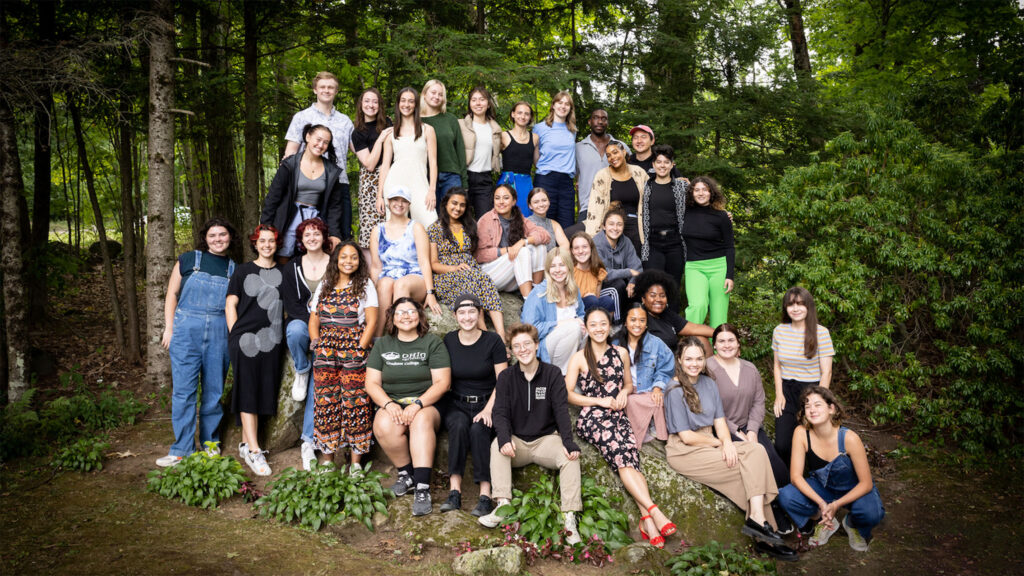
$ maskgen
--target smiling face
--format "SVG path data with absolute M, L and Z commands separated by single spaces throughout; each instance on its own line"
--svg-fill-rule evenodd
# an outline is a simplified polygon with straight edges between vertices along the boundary
M 511 115 L 512 119 L 516 126 L 523 127 L 527 127 L 532 122 L 533 114 L 529 106 L 525 104 L 518 104 L 513 111 Z
M 590 243 L 585 238 L 577 237 L 572 240 L 571 251 L 574 259 L 577 265 L 588 263 L 591 256 L 591 252 Z
M 598 343 L 602 343 L 606 342 L 610 331 L 610 321 L 607 313 L 599 309 L 588 315 L 585 323 L 587 332 L 591 340 Z
M 317 82 L 314 91 L 319 102 L 323 104 L 333 104 L 333 102 L 338 90 L 338 85 L 336 81 L 332 79 L 322 79 Z
M 536 192 L 533 196 L 529 203 L 531 211 L 541 217 L 546 217 L 547 212 L 550 207 L 550 200 L 547 194 L 542 192 Z
M 562 97 L 552 103 L 552 108 L 554 112 L 555 120 L 559 122 L 564 122 L 572 110 L 572 105 L 570 99 L 567 97 Z
M 478 329 L 479 311 L 475 306 L 462 306 L 456 310 L 455 315 L 457 323 L 461 330 L 469 332 Z
M 469 100 L 469 107 L 473 114 L 477 116 L 484 116 L 489 108 L 489 100 L 481 91 L 473 91 Z
M 445 89 L 442 84 L 436 83 L 424 92 L 424 101 L 432 108 L 438 110 L 445 104 Z
M 739 343 L 736 334 L 726 331 L 721 331 L 715 339 L 714 346 L 717 356 L 723 359 L 728 360 L 735 358 L 739 355 Z
M 526 366 L 532 365 L 537 360 L 537 349 L 538 345 L 529 334 L 525 333 L 515 334 L 510 343 L 510 346 L 513 354 L 521 365 Z
M 548 274 L 555 283 L 564 284 L 569 274 L 569 269 L 565 262 L 563 262 L 561 256 L 555 256 L 552 260 L 548 272 Z
M 821 424 L 830 421 L 834 416 L 836 412 L 835 406 L 829 404 L 821 395 L 814 393 L 810 393 L 806 398 L 804 406 L 804 417 L 813 425 Z
M 510 190 L 507 186 L 500 186 L 494 191 L 493 202 L 495 212 L 499 215 L 507 218 L 510 214 L 513 204 L 514 206 L 515 201 Z
M 307 252 L 312 253 L 318 252 L 322 249 L 324 238 L 322 232 L 314 226 L 307 225 L 303 232 L 301 241 Z
M 641 308 L 633 308 L 628 312 L 625 324 L 627 332 L 634 338 L 639 338 L 645 331 L 647 327 L 647 314 L 645 310 Z
M 231 241 L 231 235 L 227 228 L 220 226 L 211 226 L 206 233 L 205 238 L 208 250 L 211 254 L 218 255 L 224 255 L 229 249 Z
M 606 217 L 604 227 L 605 235 L 609 240 L 616 241 L 622 236 L 624 229 L 624 219 L 618 214 L 613 214 Z
M 693 198 L 696 203 L 701 206 L 706 206 L 709 204 L 711 196 L 711 192 L 707 184 L 703 182 L 697 182 L 693 187 Z
M 416 106 L 416 97 L 413 91 L 405 91 L 400 96 L 398 104 L 398 110 L 403 117 L 411 117 L 414 115 Z
M 419 322 L 419 314 L 415 305 L 410 302 L 403 302 L 395 308 L 393 321 L 399 332 L 407 334 L 412 333 L 416 333 Z
M 667 305 L 667 295 L 663 286 L 659 284 L 652 285 L 643 295 L 642 300 L 643 306 L 650 312 L 656 315 L 661 314 L 665 309 Z
M 650 134 L 643 130 L 638 130 L 632 135 L 632 139 L 631 141 L 634 152 L 638 154 L 643 154 L 650 150 L 654 140 Z
M 467 206 L 467 202 L 465 196 L 458 194 L 451 194 L 448 199 L 445 206 L 450 221 L 455 222 L 460 220 L 465 213 Z
M 332 139 L 332 135 L 330 131 L 325 128 L 319 128 L 306 134 L 306 141 L 307 149 L 309 153 L 316 157 L 320 157 L 327 151 Z
M 272 258 L 277 249 L 276 240 L 276 235 L 271 230 L 262 230 L 259 235 L 256 241 L 256 250 L 260 257 L 267 258 Z
M 622 167 L 625 161 L 625 156 L 622 150 L 617 147 L 619 146 L 609 145 L 606 149 L 606 157 L 608 161 L 608 164 L 611 168 L 616 169 Z
M 665 156 L 659 155 L 653 160 L 653 167 L 658 178 L 665 178 L 669 176 L 673 167 L 675 166 L 674 162 Z
M 360 255 L 358 250 L 354 246 L 344 245 L 338 253 L 338 266 L 341 273 L 351 278 L 358 270 L 360 262 Z
M 786 305 L 786 310 L 792 322 L 800 322 L 806 319 L 807 315 L 807 307 L 803 301 L 797 298 L 792 300 Z
M 400 197 L 395 197 L 388 200 L 388 206 L 389 210 L 393 215 L 401 217 L 405 216 L 408 212 L 410 207 L 410 202 Z
M 372 92 L 365 92 L 361 98 L 360 107 L 367 122 L 375 119 L 380 109 L 380 102 L 378 96 Z
M 679 358 L 681 364 L 685 375 L 690 378 L 691 381 L 695 382 L 703 370 L 705 363 L 704 350 L 698 346 L 689 346 L 683 349 Z

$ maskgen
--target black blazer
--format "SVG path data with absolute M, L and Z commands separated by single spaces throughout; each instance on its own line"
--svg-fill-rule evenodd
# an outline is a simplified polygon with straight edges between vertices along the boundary
M 283 160 L 271 184 L 261 212 L 260 223 L 273 225 L 282 234 L 286 232 L 288 225 L 294 217 L 297 211 L 295 203 L 301 153 L 297 153 Z M 319 203 L 317 208 L 328 229 L 328 235 L 346 240 L 352 238 L 352 221 L 351 200 L 349 196 L 347 186 L 339 182 L 340 168 L 324 157 L 326 180 L 329 184 Z

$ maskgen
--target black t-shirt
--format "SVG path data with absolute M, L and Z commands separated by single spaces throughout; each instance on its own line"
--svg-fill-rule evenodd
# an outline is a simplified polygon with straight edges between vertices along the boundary
M 648 311 L 648 332 L 659 338 L 674 352 L 678 343 L 678 333 L 686 326 L 688 322 L 678 314 L 669 310 L 665 310 L 659 315 L 655 315 Z
M 610 202 L 620 202 L 623 209 L 629 214 L 637 214 L 640 197 L 636 182 L 631 179 L 624 181 L 619 181 L 612 178 L 610 193 Z
M 651 232 L 667 230 L 673 233 L 673 237 L 677 240 L 681 240 L 678 234 L 678 216 L 676 212 L 676 205 L 672 182 L 665 184 L 659 184 L 652 179 L 648 182 L 651 188 L 651 196 L 649 201 L 650 219 L 650 228 Z
M 254 346 L 259 346 L 259 351 L 266 352 L 272 350 L 275 344 L 281 342 L 280 334 L 283 326 L 283 301 L 280 292 L 283 280 L 283 273 L 279 265 L 269 268 L 262 268 L 254 262 L 248 262 L 238 266 L 229 281 L 227 294 L 237 296 L 239 300 L 236 307 L 237 319 L 231 330 L 232 336 L 251 333 L 257 336 Z
M 228 272 L 230 260 L 228 257 L 215 255 L 207 251 L 203 251 L 200 260 L 200 270 L 212 276 L 228 277 Z M 184 287 L 189 277 L 194 273 L 196 251 L 189 251 L 180 255 L 178 260 L 179 264 L 179 272 L 182 278 L 181 284 L 179 290 L 179 295 Z
M 647 171 L 649 178 L 653 181 L 656 176 L 656 173 L 653 167 L 653 162 L 656 156 L 652 153 L 646 160 L 638 160 L 635 155 L 630 155 L 626 163 L 638 166 Z M 670 174 L 670 176 L 673 180 L 681 176 L 676 167 L 672 167 Z
M 507 362 L 505 347 L 500 337 L 495 332 L 483 331 L 478 341 L 469 346 L 463 345 L 459 339 L 458 329 L 445 335 L 444 342 L 451 360 L 452 371 L 451 392 L 458 395 L 469 396 L 488 396 L 493 392 L 496 381 L 495 365 Z
M 377 120 L 371 122 L 367 122 L 363 131 L 355 130 L 352 133 L 351 140 L 353 148 L 357 152 L 366 149 L 372 149 L 378 139 L 380 132 L 377 128 Z M 380 157 L 375 168 L 379 168 L 382 163 L 383 154 Z M 385 128 L 392 126 L 392 122 L 388 118 Z

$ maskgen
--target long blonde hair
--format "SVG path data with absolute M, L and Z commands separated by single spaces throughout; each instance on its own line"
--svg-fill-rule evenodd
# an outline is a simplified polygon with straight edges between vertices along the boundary
M 579 290 L 574 280 L 574 267 L 573 260 L 568 250 L 560 247 L 556 247 L 547 253 L 544 269 L 544 275 L 547 286 L 546 289 L 546 298 L 548 302 L 557 304 L 561 301 L 554 281 L 551 277 L 549 272 L 554 258 L 558 257 L 567 266 L 568 270 L 567 276 L 565 282 L 564 299 L 570 302 L 579 299 Z
M 566 91 L 559 91 L 552 98 L 552 104 L 548 114 L 543 121 L 550 127 L 554 121 L 554 104 L 564 98 L 568 100 L 570 106 L 570 110 L 565 120 L 566 125 L 568 130 L 574 134 L 577 132 L 575 106 L 571 94 Z
M 424 85 L 420 93 L 420 106 L 421 110 L 425 110 L 428 106 L 425 100 L 426 94 L 429 89 L 436 85 L 441 86 L 442 96 L 442 101 L 439 110 L 439 114 L 445 114 L 447 101 L 446 88 L 442 82 L 436 79 L 429 79 Z

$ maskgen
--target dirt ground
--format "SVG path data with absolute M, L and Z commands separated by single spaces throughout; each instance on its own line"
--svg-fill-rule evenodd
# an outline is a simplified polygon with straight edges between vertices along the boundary
M 108 459 L 100 473 L 52 473 L 46 458 L 23 459 L 0 465 L 0 575 L 43 574 L 251 574 L 450 575 L 454 550 L 429 547 L 417 550 L 407 534 L 385 523 L 373 534 L 361 526 L 343 525 L 315 533 L 255 517 L 253 508 L 236 496 L 212 511 L 191 508 L 146 492 L 146 476 L 172 439 L 167 394 L 144 385 L 142 368 L 124 365 L 113 351 L 109 313 L 96 303 L 107 302 L 102 280 L 95 270 L 84 275 L 50 309 L 56 321 L 33 335 L 42 399 L 61 394 L 60 373 L 81 373 L 84 386 L 128 389 L 152 406 L 140 424 L 112 433 Z M 998 472 L 967 472 L 940 454 L 917 452 L 893 431 L 873 429 L 855 418 L 850 425 L 863 433 L 871 450 L 873 471 L 888 514 L 867 554 L 851 551 L 841 530 L 826 547 L 803 553 L 798 563 L 779 563 L 779 574 L 954 575 L 1024 574 L 1024 551 L 1017 541 L 1022 532 L 1019 501 L 1024 478 L 1020 465 L 1005 464 Z M 542 561 L 528 568 L 529 575 L 640 574 L 618 564 L 603 569 Z M 275 472 L 299 463 L 296 448 L 270 456 Z M 444 500 L 445 488 L 440 481 L 434 491 L 435 505 Z M 476 497 L 468 487 L 463 502 L 474 502 Z M 700 541 L 699 535 L 686 535 L 688 540 Z

